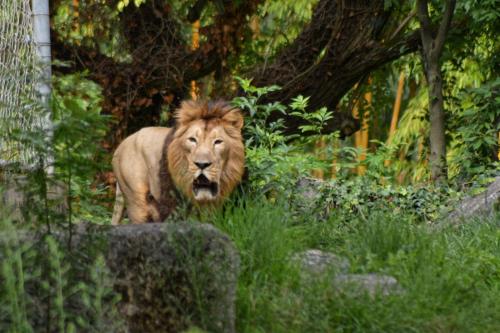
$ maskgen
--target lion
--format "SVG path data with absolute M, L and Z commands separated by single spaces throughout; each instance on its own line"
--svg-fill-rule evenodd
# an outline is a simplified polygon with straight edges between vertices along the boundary
M 161 222 L 171 214 L 182 198 L 187 198 L 189 202 L 198 207 L 216 207 L 224 201 L 242 179 L 245 159 L 244 146 L 241 132 L 244 120 L 240 110 L 223 101 L 209 102 L 184 101 L 175 114 L 176 124 L 173 128 L 161 127 L 146 127 L 126 138 L 115 151 L 112 162 L 114 172 L 117 180 L 116 197 L 112 220 L 113 225 L 119 224 L 122 219 L 126 203 L 128 216 L 132 223 Z

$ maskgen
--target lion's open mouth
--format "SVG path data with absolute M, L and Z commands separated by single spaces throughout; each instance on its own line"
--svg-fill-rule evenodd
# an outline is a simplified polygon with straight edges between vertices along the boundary
M 196 200 L 209 200 L 217 196 L 218 190 L 218 184 L 209 180 L 205 175 L 201 174 L 200 176 L 196 178 L 193 182 L 193 192 Z

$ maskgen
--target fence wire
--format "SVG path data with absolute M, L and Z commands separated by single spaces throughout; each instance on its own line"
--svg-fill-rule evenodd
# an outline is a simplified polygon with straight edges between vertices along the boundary
M 34 162 L 35 154 L 33 147 L 24 140 L 19 139 L 19 133 L 27 133 L 41 127 L 43 120 L 43 113 L 39 103 L 36 103 L 36 83 L 40 73 L 37 66 L 36 49 L 33 37 L 33 18 L 30 4 L 31 0 L 0 0 L 0 130 L 0 166 L 13 164 L 28 167 Z

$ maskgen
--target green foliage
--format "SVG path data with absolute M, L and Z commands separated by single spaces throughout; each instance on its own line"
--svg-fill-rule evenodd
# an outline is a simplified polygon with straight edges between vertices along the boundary
M 320 109 L 313 112 L 307 112 L 306 109 L 309 101 L 309 97 L 304 97 L 300 95 L 293 99 L 290 105 L 291 110 L 297 110 L 289 114 L 306 120 L 309 124 L 300 126 L 299 129 L 304 133 L 310 134 L 312 133 L 320 136 L 324 126 L 326 125 L 327 121 L 333 118 L 333 114 L 325 107 L 320 108 Z
M 111 288 L 111 280 L 102 257 L 88 257 L 89 253 L 79 257 L 62 245 L 58 239 L 50 235 L 40 238 L 21 231 L 3 216 L 0 220 L 0 330 L 4 332 L 38 332 L 42 330 L 41 322 L 43 322 L 43 330 L 49 332 L 97 332 L 112 331 L 120 327 L 121 324 L 113 307 L 117 300 Z
M 311 207 L 311 211 L 305 213 L 314 215 L 314 212 L 320 212 L 326 208 L 329 213 L 336 215 L 338 219 L 348 221 L 355 216 L 362 217 L 369 216 L 373 211 L 407 215 L 413 218 L 414 222 L 435 222 L 448 213 L 460 195 L 453 188 L 436 187 L 432 185 L 406 186 L 396 186 L 390 183 L 382 184 L 376 178 L 366 177 L 356 177 L 351 179 L 343 180 L 336 179 L 328 182 L 319 183 L 314 189 L 320 197 L 316 201 L 316 206 Z M 300 205 L 300 201 L 294 204 Z
M 500 131 L 500 80 L 498 78 L 487 82 L 476 88 L 465 88 L 460 94 L 457 99 L 459 105 L 455 110 L 451 125 L 452 144 L 451 159 L 450 165 L 453 167 L 453 175 L 464 181 L 468 180 L 475 176 L 485 174 L 489 168 L 494 170 L 496 164 L 498 169 L 498 156 L 498 134 Z
M 326 220 L 319 220 L 308 214 L 294 216 L 286 203 L 279 201 L 273 203 L 262 198 L 232 205 L 214 219 L 214 223 L 233 239 L 241 254 L 242 266 L 237 297 L 237 332 L 423 332 L 436 331 L 485 332 L 498 330 L 500 308 L 496 299 L 500 297 L 499 252 L 499 226 L 495 219 L 473 222 L 459 227 L 435 229 L 426 224 L 414 224 L 413 208 L 408 207 L 395 212 L 372 209 L 364 216 L 351 214 L 351 219 L 339 219 L 337 214 L 333 214 Z M 403 289 L 403 293 L 382 297 L 357 296 L 339 292 L 332 283 L 333 276 L 328 274 L 323 278 L 313 279 L 301 278 L 300 269 L 290 258 L 297 252 L 309 248 L 317 248 L 350 258 L 352 273 L 373 273 L 388 274 L 397 278 Z M 339 214 L 349 214 L 349 210 L 338 206 Z M 380 205 L 387 202 L 385 198 L 380 198 Z
M 259 63 L 265 62 L 272 58 L 283 48 L 287 46 L 297 37 L 304 27 L 311 19 L 314 7 L 318 1 L 302 0 L 269 0 L 262 3 L 257 12 L 256 18 L 259 28 L 258 34 L 254 32 L 253 39 L 243 45 L 244 49 L 237 61 L 237 73 L 246 72 L 244 71 Z
M 107 218 L 107 210 L 102 207 L 102 201 L 105 196 L 105 188 L 101 185 L 93 185 L 93 180 L 97 173 L 101 173 L 109 170 L 110 166 L 109 158 L 101 145 L 107 132 L 110 122 L 109 117 L 102 115 L 100 106 L 102 101 L 101 88 L 95 83 L 87 79 L 84 74 L 74 74 L 54 78 L 53 86 L 52 107 L 54 115 L 54 140 L 56 179 L 62 181 L 67 187 L 71 217 L 89 220 L 93 222 L 104 222 Z
M 26 142 L 37 151 L 38 162 L 29 169 L 13 166 L 2 174 L 7 189 L 15 191 L 22 204 L 18 214 L 13 214 L 14 226 L 6 217 L 10 212 L 10 208 L 0 206 L 0 262 L 2 269 L 0 276 L 0 331 L 25 332 L 40 331 L 40 316 L 46 317 L 47 331 L 68 332 L 101 332 L 110 330 L 110 318 L 115 315 L 111 308 L 114 304 L 110 281 L 102 258 L 89 256 L 94 249 L 89 248 L 85 255 L 80 256 L 61 244 L 62 239 L 71 239 L 74 220 L 86 219 L 93 222 L 108 221 L 108 212 L 102 205 L 101 188 L 92 186 L 92 180 L 98 172 L 109 169 L 109 162 L 105 161 L 100 144 L 107 130 L 109 120 L 100 114 L 101 91 L 98 85 L 86 79 L 83 74 L 54 77 L 51 104 L 53 112 L 53 141 L 49 142 L 43 128 L 30 132 L 16 132 L 14 138 L 22 143 Z M 54 175 L 48 177 L 46 172 L 48 156 L 53 156 Z M 50 234 L 57 229 L 58 237 Z
M 311 155 L 302 154 L 305 144 L 296 140 L 292 145 L 291 141 L 298 138 L 294 135 L 288 135 L 284 133 L 285 126 L 283 119 L 271 122 L 267 120 L 271 114 L 277 112 L 287 115 L 290 111 L 288 107 L 278 102 L 264 105 L 259 103 L 259 98 L 266 94 L 280 88 L 275 86 L 259 88 L 251 86 L 251 80 L 237 78 L 247 95 L 235 98 L 233 104 L 243 110 L 249 115 L 245 122 L 244 133 L 246 147 L 247 165 L 249 172 L 251 190 L 261 193 L 277 192 L 290 194 L 290 187 L 299 174 L 304 174 L 321 163 Z M 292 102 L 297 104 L 298 100 Z

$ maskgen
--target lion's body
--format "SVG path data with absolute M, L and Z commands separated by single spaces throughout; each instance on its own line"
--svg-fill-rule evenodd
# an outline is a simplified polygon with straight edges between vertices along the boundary
M 118 190 L 125 196 L 128 214 L 129 218 L 133 221 L 146 221 L 148 220 L 157 221 L 161 218 L 158 209 L 152 202 L 153 197 L 158 202 L 160 202 L 161 193 L 160 184 L 160 163 L 162 156 L 162 151 L 166 137 L 172 129 L 163 127 L 149 127 L 143 129 L 128 137 L 122 142 L 115 152 L 112 163 L 115 176 L 118 184 Z M 114 220 L 112 224 L 118 224 L 118 220 Z
M 122 218 L 124 207 L 123 194 L 129 218 L 133 223 L 159 222 L 169 215 L 175 207 L 177 198 L 174 192 L 179 192 L 197 206 L 218 204 L 230 194 L 243 175 L 244 167 L 244 149 L 241 136 L 242 117 L 240 112 L 223 103 L 206 103 L 184 102 L 176 114 L 178 123 L 175 128 L 155 127 L 144 128 L 124 140 L 115 151 L 112 164 L 117 181 L 117 198 L 113 215 L 112 224 L 118 224 Z

